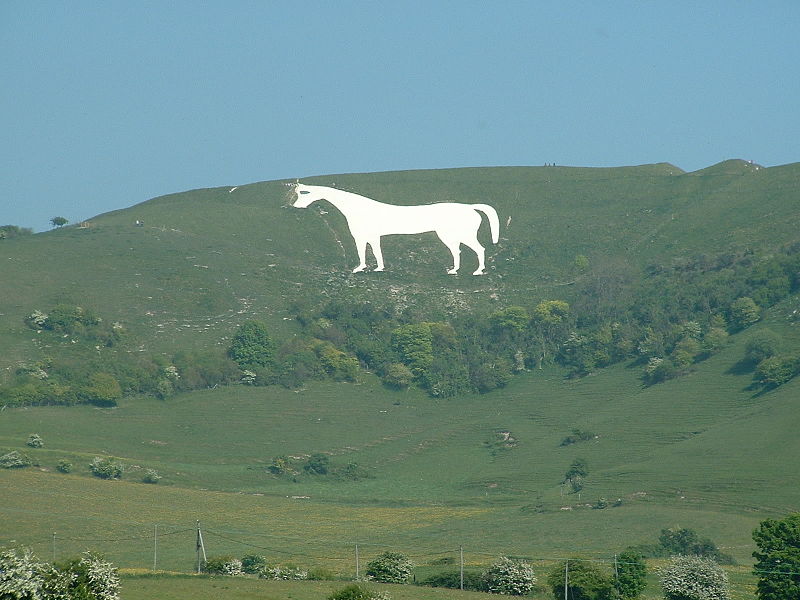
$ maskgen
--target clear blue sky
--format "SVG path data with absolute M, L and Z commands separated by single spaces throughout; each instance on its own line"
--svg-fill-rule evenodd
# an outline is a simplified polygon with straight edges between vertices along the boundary
M 618 166 L 665 161 L 691 171 L 731 158 L 745 158 L 770 167 L 800 160 L 800 1 L 723 1 L 495 2 L 445 1 L 405 2 L 88 1 L 0 0 L 0 222 L 46 230 L 53 215 L 76 221 L 172 192 L 318 174 L 468 166 L 529 165 Z

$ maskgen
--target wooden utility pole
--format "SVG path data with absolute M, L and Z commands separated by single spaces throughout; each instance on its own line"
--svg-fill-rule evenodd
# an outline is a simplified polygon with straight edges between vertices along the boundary
M 464 588 L 464 565 L 463 544 L 460 548 L 460 588 L 463 592 Z
M 569 559 L 565 560 L 565 570 L 564 591 L 564 600 L 568 600 L 568 560 Z
M 196 530 L 197 534 L 196 541 L 197 563 L 197 574 L 201 573 L 202 567 L 207 560 L 204 544 L 200 527 L 200 522 L 198 519 L 196 522 Z
M 358 544 L 355 544 L 355 550 L 356 572 L 356 580 L 359 581 L 360 579 L 360 570 L 359 553 L 359 549 Z

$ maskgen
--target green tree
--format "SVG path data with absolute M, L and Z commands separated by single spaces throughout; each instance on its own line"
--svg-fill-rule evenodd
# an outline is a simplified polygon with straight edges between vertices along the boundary
M 687 528 L 662 529 L 659 538 L 659 544 L 666 555 L 687 555 L 700 556 L 712 559 L 719 563 L 734 564 L 733 557 L 721 552 L 715 543 L 710 538 L 700 538 L 695 530 Z
M 583 481 L 588 475 L 588 465 L 585 459 L 580 458 L 576 458 L 572 463 L 566 472 L 563 482 L 569 484 L 571 487 L 573 492 L 578 493 L 583 487 Z
M 423 375 L 430 367 L 434 360 L 433 351 L 433 337 L 429 323 L 413 323 L 400 326 L 392 332 L 392 346 L 401 358 L 403 362 L 412 372 L 417 377 Z
M 617 556 L 617 566 L 615 576 L 613 580 L 614 586 L 622 600 L 632 600 L 639 597 L 646 587 L 646 582 L 647 568 L 643 555 L 635 550 L 626 550 Z
M 781 519 L 767 519 L 761 522 L 758 528 L 752 533 L 757 549 L 752 555 L 757 560 L 754 569 L 758 578 L 757 593 L 760 600 L 786 600 L 800 598 L 800 513 L 795 513 Z
M 67 224 L 69 221 L 65 218 L 61 216 L 58 216 L 51 218 L 50 221 L 53 227 L 57 227 L 60 228 Z
M 389 364 L 383 377 L 383 382 L 389 387 L 396 389 L 407 389 L 413 381 L 414 375 L 410 369 L 405 364 L 399 363 L 392 363 Z
M 98 406 L 108 407 L 112 406 L 116 406 L 118 399 L 122 397 L 122 390 L 118 381 L 113 375 L 103 372 L 98 372 L 92 374 L 89 378 L 89 384 L 84 390 L 84 394 L 87 401 Z
M 254 368 L 272 366 L 275 348 L 268 331 L 267 325 L 263 321 L 251 320 L 242 324 L 234 335 L 227 355 L 242 368 Z
M 740 297 L 731 304 L 730 311 L 730 321 L 733 327 L 738 330 L 745 329 L 760 319 L 760 314 L 761 310 L 752 298 L 748 297 Z
M 616 592 L 610 577 L 604 574 L 590 562 L 578 559 L 571 559 L 561 563 L 552 570 L 548 576 L 547 583 L 552 592 L 555 599 L 560 600 L 564 597 L 565 581 L 567 590 L 567 597 L 571 600 L 614 600 Z
M 519 332 L 524 330 L 530 321 L 530 316 L 524 307 L 516 306 L 512 306 L 492 313 L 489 317 L 489 321 L 493 327 L 499 330 L 507 330 Z
M 660 571 L 662 589 L 666 600 L 730 600 L 729 587 L 727 575 L 724 571 L 714 560 L 697 556 L 673 556 L 666 567 Z
M 329 471 L 329 458 L 327 455 L 320 453 L 314 453 L 309 458 L 303 468 L 308 474 L 323 475 L 327 475 Z
M 406 583 L 411 577 L 413 565 L 406 555 L 391 551 L 385 552 L 375 559 L 367 564 L 366 575 L 378 582 L 389 583 Z
M 788 356 L 772 356 L 761 361 L 758 365 L 754 374 L 754 379 L 760 384 L 768 388 L 778 387 L 793 378 L 800 370 L 800 355 L 792 355 Z
M 569 304 L 560 300 L 549 300 L 541 302 L 534 308 L 533 315 L 534 321 L 551 325 L 560 323 L 569 315 Z
M 752 335 L 745 345 L 745 359 L 755 365 L 766 359 L 770 358 L 778 354 L 781 349 L 783 340 L 781 336 L 772 330 L 764 329 Z

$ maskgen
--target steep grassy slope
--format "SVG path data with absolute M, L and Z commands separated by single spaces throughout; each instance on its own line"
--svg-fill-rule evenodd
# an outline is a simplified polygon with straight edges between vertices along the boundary
M 456 311 L 467 305 L 504 305 L 570 295 L 570 284 L 580 276 L 573 263 L 577 254 L 586 255 L 594 265 L 614 264 L 635 279 L 646 264 L 668 264 L 676 258 L 771 246 L 796 239 L 800 227 L 799 164 L 763 170 L 738 160 L 687 175 L 669 164 L 610 169 L 563 168 L 504 168 L 421 171 L 308 178 L 304 181 L 347 188 L 382 201 L 401 204 L 440 201 L 490 202 L 501 215 L 501 243 L 493 247 L 488 241 L 489 273 L 483 277 L 445 275 L 451 257 L 433 234 L 391 237 L 384 243 L 387 273 L 350 275 L 356 263 L 355 250 L 340 214 L 327 204 L 301 210 L 289 208 L 292 192 L 281 181 L 195 191 L 158 198 L 92 219 L 88 228 L 73 227 L 2 242 L 4 280 L 13 284 L 0 287 L 0 348 L 6 368 L 17 360 L 37 353 L 22 319 L 34 309 L 46 310 L 60 301 L 82 304 L 129 328 L 147 351 L 216 344 L 249 315 L 266 319 L 279 334 L 292 330 L 283 319 L 292 299 L 328 297 L 381 298 Z M 464 251 L 464 273 L 469 272 L 475 257 Z

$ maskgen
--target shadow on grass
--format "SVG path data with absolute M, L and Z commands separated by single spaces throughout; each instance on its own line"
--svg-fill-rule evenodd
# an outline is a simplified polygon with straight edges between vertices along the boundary
M 751 359 L 743 358 L 729 367 L 725 372 L 725 374 L 732 375 L 745 375 L 751 373 L 755 370 L 756 364 Z

